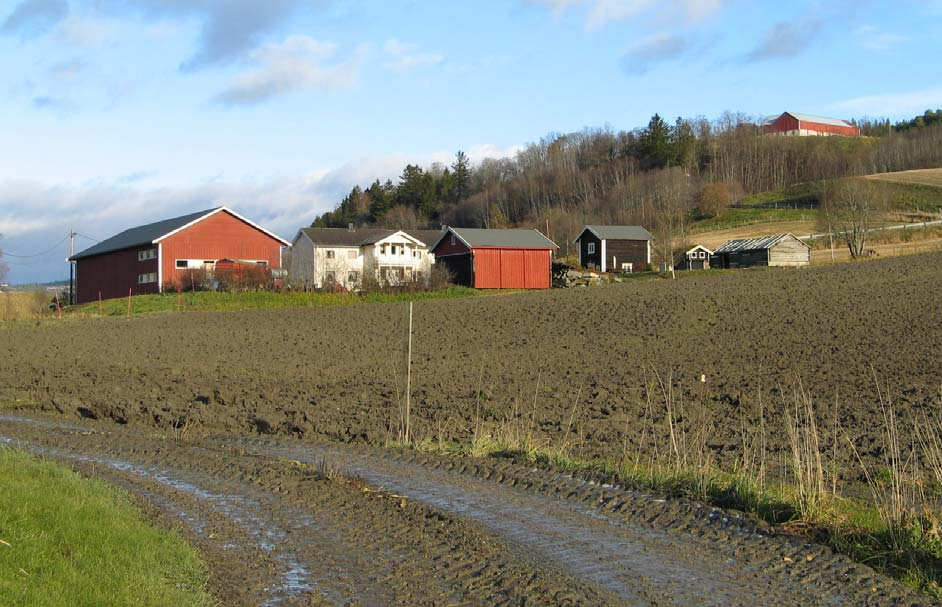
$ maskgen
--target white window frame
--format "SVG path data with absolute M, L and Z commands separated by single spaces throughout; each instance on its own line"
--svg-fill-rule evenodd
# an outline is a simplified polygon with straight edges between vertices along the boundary
M 594 242 L 588 242 L 587 245 L 587 254 L 595 254 L 596 252 L 596 243 Z
M 138 250 L 138 261 L 146 261 L 154 259 L 157 257 L 157 248 L 150 248 L 152 249 Z
M 347 259 L 350 260 L 356 260 L 358 256 L 358 252 L 355 250 L 349 250 L 347 253 Z
M 329 249 L 325 251 L 325 258 L 331 260 L 336 258 L 335 251 L 331 249 Z
M 156 283 L 158 279 L 156 272 L 149 272 L 151 273 L 138 274 L 138 284 L 152 284 Z

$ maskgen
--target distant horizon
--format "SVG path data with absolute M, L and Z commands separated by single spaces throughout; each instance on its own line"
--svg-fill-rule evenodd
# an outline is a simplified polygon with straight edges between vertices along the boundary
M 62 273 L 70 228 L 83 235 L 76 250 L 130 227 L 224 203 L 283 237 L 335 206 L 353 186 L 397 177 L 405 164 L 451 163 L 455 152 L 462 149 L 474 160 L 507 156 L 548 134 L 611 125 L 617 130 L 641 129 L 655 112 L 671 123 L 677 117 L 716 117 L 733 108 L 748 108 L 753 119 L 792 111 L 845 119 L 886 118 L 896 122 L 942 106 L 942 83 L 932 81 L 934 49 L 942 48 L 942 1 L 801 1 L 787 5 L 724 0 L 521 0 L 460 3 L 283 0 L 261 4 L 254 0 L 101 2 L 97 0 L 16 0 L 0 11 L 0 120 L 6 143 L 0 151 L 0 247 L 10 253 L 8 282 L 43 282 Z

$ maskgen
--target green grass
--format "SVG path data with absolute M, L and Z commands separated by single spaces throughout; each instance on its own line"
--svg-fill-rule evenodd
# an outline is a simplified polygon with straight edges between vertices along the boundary
M 695 222 L 689 225 L 689 233 L 693 234 L 734 228 L 763 223 L 798 221 L 816 221 L 818 211 L 805 209 L 795 209 L 735 208 L 729 210 L 721 216 Z
M 756 205 L 779 205 L 785 207 L 796 204 L 800 205 L 819 204 L 819 187 L 816 183 L 800 184 L 785 188 L 747 195 L 739 203 L 747 206 Z
M 208 606 L 217 604 L 206 589 L 208 570 L 196 552 L 175 534 L 157 529 L 146 520 L 127 495 L 99 481 L 84 479 L 70 469 L 3 447 L 0 451 L 0 599 L 0 605 L 24 607 L 141 606 Z
M 872 184 L 887 198 L 890 208 L 894 210 L 928 212 L 933 213 L 942 211 L 942 185 L 934 185 L 904 182 L 896 182 L 885 178 L 875 179 L 867 180 Z
M 479 295 L 485 292 L 463 287 L 451 287 L 440 291 L 359 294 L 353 293 L 290 292 L 259 291 L 255 292 L 223 292 L 215 291 L 161 294 L 136 296 L 131 298 L 131 312 L 133 316 L 162 312 L 185 311 L 227 311 L 259 309 L 334 306 L 352 305 L 366 303 L 391 303 L 467 297 Z M 102 313 L 106 316 L 126 316 L 128 299 L 120 298 L 102 301 Z M 95 302 L 74 307 L 68 310 L 69 315 L 93 316 L 99 314 L 99 304 Z

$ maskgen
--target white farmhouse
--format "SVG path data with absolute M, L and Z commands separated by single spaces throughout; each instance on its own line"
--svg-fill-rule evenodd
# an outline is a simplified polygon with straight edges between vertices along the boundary
M 427 281 L 434 261 L 429 252 L 430 246 L 435 244 L 440 232 L 428 230 L 410 231 L 362 228 L 304 228 L 299 231 L 292 244 L 288 272 L 288 283 L 298 288 L 309 289 L 329 288 L 336 286 L 352 290 L 360 289 L 366 277 L 372 277 L 382 285 L 399 285 L 417 281 Z

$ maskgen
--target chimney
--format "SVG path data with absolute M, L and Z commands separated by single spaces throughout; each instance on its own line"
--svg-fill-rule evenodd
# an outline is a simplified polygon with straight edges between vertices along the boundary
M 354 224 L 355 223 L 348 223 L 348 231 L 352 231 L 351 232 L 355 231 Z

